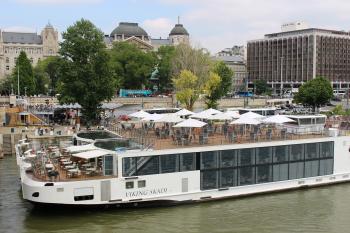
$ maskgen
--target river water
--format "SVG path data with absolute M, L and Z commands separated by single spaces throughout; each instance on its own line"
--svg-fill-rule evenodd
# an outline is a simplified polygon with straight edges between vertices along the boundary
M 257 232 L 262 233 L 305 232 L 310 233 L 314 232 L 343 233 L 350 232 L 350 184 L 335 185 L 327 187 L 250 197 L 246 198 L 171 207 L 137 209 L 111 210 L 73 210 L 38 209 L 21 199 L 20 186 L 15 159 L 13 156 L 0 160 L 0 233 L 33 232 L 56 232 L 60 233 L 91 232 L 101 233 L 108 232 L 122 232 L 132 233 L 141 232 L 145 233 L 190 232 Z

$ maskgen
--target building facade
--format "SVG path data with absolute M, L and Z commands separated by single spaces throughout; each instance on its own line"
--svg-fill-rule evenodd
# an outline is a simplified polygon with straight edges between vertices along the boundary
M 289 24 L 282 28 L 282 32 L 265 35 L 264 39 L 249 41 L 247 47 L 247 64 L 249 84 L 256 80 L 265 80 L 275 89 L 282 90 L 286 88 L 298 87 L 306 81 L 313 79 L 317 76 L 323 76 L 329 79 L 332 83 L 334 88 L 345 89 L 350 82 L 350 33 L 348 32 L 313 28 L 299 29 L 305 27 L 305 24 L 300 24 L 297 29 Z
M 28 57 L 31 61 L 34 67 L 40 60 L 52 56 L 57 56 L 59 47 L 58 42 L 58 33 L 51 24 L 48 24 L 42 31 L 40 35 L 36 33 L 12 32 L 0 31 L 0 79 L 12 73 L 14 67 L 15 67 L 17 58 L 21 51 L 25 51 Z
M 108 48 L 112 48 L 113 42 L 118 41 L 125 41 L 133 43 L 143 50 L 147 51 L 154 50 L 158 50 L 159 46 L 170 45 L 177 45 L 181 43 L 189 44 L 190 40 L 189 39 L 189 34 L 182 24 L 176 24 L 169 34 L 169 37 L 165 39 L 160 38 L 158 39 L 150 37 L 147 32 L 136 23 L 124 22 L 120 22 L 118 26 L 112 31 L 110 35 L 106 35 L 104 40 Z

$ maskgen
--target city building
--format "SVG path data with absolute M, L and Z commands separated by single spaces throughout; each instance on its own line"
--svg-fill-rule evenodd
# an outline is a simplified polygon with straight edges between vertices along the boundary
M 247 57 L 247 50 L 246 46 L 238 46 L 236 45 L 230 48 L 226 48 L 217 53 L 217 56 L 240 56 L 244 58 L 245 61 Z
M 47 57 L 52 56 L 56 56 L 58 52 L 59 47 L 58 42 L 58 33 L 50 23 L 42 30 L 40 36 L 36 33 L 16 32 L 0 31 L 0 79 L 11 73 L 16 64 L 16 60 L 19 55 L 21 51 L 25 51 L 28 57 L 31 61 L 34 66 L 41 60 Z
M 246 62 L 245 61 L 243 56 L 234 55 L 232 56 L 224 55 L 226 56 L 217 56 L 213 58 L 218 61 L 223 61 L 234 73 L 232 79 L 232 90 L 231 88 L 232 94 L 236 92 L 245 88 L 245 80 L 247 76 Z
M 105 36 L 104 40 L 108 48 L 112 47 L 113 42 L 118 41 L 125 41 L 136 44 L 140 48 L 146 51 L 153 50 L 157 50 L 160 46 L 167 45 L 177 45 L 181 43 L 185 43 L 189 44 L 190 40 L 189 39 L 189 34 L 182 24 L 178 23 L 174 27 L 169 33 L 169 37 L 165 39 L 159 38 L 151 38 L 145 30 L 138 25 L 138 23 L 120 22 L 118 26 L 114 29 L 110 35 Z
M 285 88 L 291 88 L 300 86 L 301 84 L 318 76 L 323 76 L 329 79 L 332 83 L 334 88 L 345 89 L 350 81 L 350 32 L 312 28 L 308 28 L 306 23 L 299 22 L 282 25 L 282 32 L 265 35 L 264 39 L 253 40 L 248 42 L 247 49 L 247 61 L 248 77 L 250 85 L 255 80 L 266 80 L 269 85 L 279 92 Z

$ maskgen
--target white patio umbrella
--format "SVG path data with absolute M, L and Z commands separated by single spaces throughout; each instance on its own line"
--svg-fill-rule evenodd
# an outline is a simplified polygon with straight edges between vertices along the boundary
M 164 117 L 165 114 L 161 114 L 153 113 L 155 114 L 150 114 L 147 116 L 143 118 L 142 119 L 141 121 L 147 122 L 151 121 L 155 121 L 161 119 L 163 117 Z
M 132 113 L 133 114 L 129 114 L 130 117 L 140 118 L 144 118 L 150 115 L 152 115 L 142 110 L 140 110 L 140 111 Z
M 253 118 L 245 117 L 243 117 L 243 115 L 238 119 L 233 121 L 229 124 L 237 124 L 252 125 L 257 125 L 262 123 L 258 120 Z
M 221 111 L 214 109 L 210 108 L 206 110 L 205 110 L 199 113 L 207 113 L 211 115 L 216 114 L 223 113 Z
M 244 117 L 242 118 L 246 118 L 259 119 L 263 118 L 265 117 L 261 115 L 253 112 L 248 112 L 243 114 L 239 117 L 241 118 Z
M 210 112 L 198 112 L 200 113 L 196 113 L 190 116 L 190 118 L 204 119 L 208 119 L 209 117 L 213 115 L 213 114 L 208 113 Z
M 289 122 L 295 122 L 295 121 L 283 115 L 275 115 L 270 117 L 269 117 L 263 120 L 262 122 L 265 123 L 277 124 L 281 124 Z
M 155 120 L 155 122 L 172 123 L 178 123 L 183 121 L 186 120 L 182 118 L 175 113 L 175 114 L 165 114 L 159 119 Z
M 220 113 L 218 114 L 212 115 L 207 118 L 209 120 L 219 120 L 223 121 L 227 120 L 231 120 L 234 118 L 224 113 Z
M 240 118 L 240 114 L 236 111 L 229 111 L 222 113 L 235 119 L 236 119 Z
M 188 119 L 186 120 L 181 122 L 173 126 L 173 127 L 178 128 L 200 128 L 206 125 L 207 123 L 197 120 L 193 119 Z
M 182 109 L 174 114 L 178 115 L 176 116 L 187 116 L 192 115 L 195 113 L 193 112 L 192 112 L 186 109 Z

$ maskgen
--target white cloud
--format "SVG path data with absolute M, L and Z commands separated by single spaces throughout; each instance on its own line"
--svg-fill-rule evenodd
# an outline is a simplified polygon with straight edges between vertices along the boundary
M 146 30 L 148 34 L 152 36 L 153 38 L 157 38 L 161 37 L 163 38 L 167 38 L 169 33 L 170 33 L 170 30 L 174 27 L 175 23 L 173 23 L 170 19 L 166 18 L 157 18 L 155 19 L 150 19 L 146 20 L 142 23 L 142 27 Z
M 216 52 L 221 49 L 226 47 L 230 47 L 236 44 L 244 44 L 249 40 L 262 38 L 266 34 L 280 31 L 280 25 L 286 22 L 301 20 L 308 22 L 311 27 L 315 27 L 340 30 L 349 30 L 350 10 L 350 1 L 346 0 L 266 0 L 214 0 L 158 0 L 160 3 L 169 7 L 178 6 L 188 8 L 183 13 L 181 19 L 182 22 L 189 32 L 191 37 L 196 41 L 200 41 L 201 44 L 212 52 Z
M 72 4 L 93 4 L 103 2 L 103 0 L 15 0 L 19 3 L 28 4 L 44 4 L 49 5 L 47 4 L 55 5 Z

